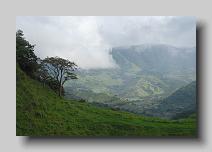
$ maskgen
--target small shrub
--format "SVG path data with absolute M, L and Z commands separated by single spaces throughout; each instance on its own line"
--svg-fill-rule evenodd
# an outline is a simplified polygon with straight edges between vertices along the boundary
M 36 111 L 35 114 L 36 117 L 40 118 L 44 118 L 45 117 L 45 113 L 41 111 Z
M 85 103 L 87 101 L 85 99 L 82 99 L 78 100 L 78 102 Z

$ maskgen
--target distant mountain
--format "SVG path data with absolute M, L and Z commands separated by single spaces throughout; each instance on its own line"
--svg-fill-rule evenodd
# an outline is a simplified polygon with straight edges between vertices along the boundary
M 154 44 L 150 45 L 144 44 L 146 45 L 129 46 L 125 46 L 112 48 L 110 53 L 113 59 L 117 63 L 117 68 L 107 69 L 103 69 L 81 70 L 77 72 L 79 79 L 75 80 L 72 80 L 65 84 L 65 92 L 66 98 L 83 99 L 89 102 L 106 106 L 118 108 L 136 113 L 149 115 L 148 109 L 153 109 L 159 105 L 162 99 L 163 99 L 170 95 L 178 89 L 196 80 L 196 48 L 178 48 L 171 46 Z
M 144 44 L 146 45 L 141 45 L 125 47 L 119 47 L 113 48 L 111 53 L 113 58 L 120 68 L 125 71 L 125 69 L 130 70 L 134 69 L 134 71 L 148 73 L 148 72 L 152 73 L 163 74 L 169 74 L 180 72 L 195 71 L 196 67 L 196 50 L 193 46 L 193 48 L 177 48 L 172 46 L 166 45 L 157 44 L 153 45 L 148 44 L 150 45 Z
M 80 78 L 76 81 L 70 81 L 65 87 L 80 88 L 83 90 L 90 90 L 96 93 L 104 93 L 116 95 L 120 97 L 130 98 L 130 99 L 134 98 L 138 99 L 138 98 L 150 96 L 155 95 L 169 94 L 184 85 L 196 79 L 196 53 L 195 48 L 178 48 L 166 45 L 137 45 L 139 46 L 117 47 L 112 49 L 111 53 L 112 57 L 118 66 L 120 68 L 110 69 L 80 70 L 78 74 Z

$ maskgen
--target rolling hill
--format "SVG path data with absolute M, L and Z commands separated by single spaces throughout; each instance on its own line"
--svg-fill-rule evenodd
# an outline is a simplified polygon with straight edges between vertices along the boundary
M 88 103 L 75 100 L 67 100 L 60 98 L 49 88 L 44 86 L 37 81 L 30 78 L 17 66 L 16 73 L 16 135 L 19 136 L 102 136 L 134 136 L 166 136 L 171 137 L 175 136 L 186 137 L 196 137 L 197 133 L 196 122 L 195 116 L 190 116 L 186 118 L 177 120 L 168 120 L 150 117 L 145 117 L 137 115 L 131 113 L 96 107 Z

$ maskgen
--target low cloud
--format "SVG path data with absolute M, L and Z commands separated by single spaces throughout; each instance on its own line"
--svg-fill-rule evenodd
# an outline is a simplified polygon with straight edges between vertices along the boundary
M 150 17 L 128 16 L 112 17 L 88 16 L 76 17 L 78 16 L 70 17 L 66 16 L 56 17 L 39 17 L 21 16 L 16 18 L 16 29 L 23 29 L 26 39 L 30 41 L 31 44 L 36 44 L 35 51 L 38 56 L 42 58 L 49 56 L 59 56 L 76 62 L 80 67 L 85 69 L 96 68 L 110 68 L 115 67 L 115 64 L 108 51 L 113 47 L 117 46 L 134 45 L 148 43 L 160 43 L 167 44 L 179 47 L 188 47 L 196 45 L 196 25 L 194 17 Z

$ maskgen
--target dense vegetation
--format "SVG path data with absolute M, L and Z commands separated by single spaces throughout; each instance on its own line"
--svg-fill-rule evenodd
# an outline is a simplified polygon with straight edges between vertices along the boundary
M 47 85 L 61 96 L 64 95 L 64 87 L 63 87 L 65 82 L 71 79 L 77 79 L 77 75 L 73 72 L 77 69 L 77 65 L 73 62 L 69 61 L 69 60 L 58 57 L 47 57 L 43 60 L 37 57 L 34 52 L 34 47 L 35 45 L 30 44 L 25 38 L 22 30 L 18 30 L 16 33 L 16 61 L 22 70 L 32 78 L 37 80 L 43 83 L 43 85 Z
M 116 111 L 105 108 L 99 108 L 86 103 L 73 100 L 66 100 L 62 99 L 47 86 L 43 86 L 40 82 L 32 79 L 28 76 L 17 66 L 16 72 L 17 80 L 16 89 L 17 91 L 16 96 L 17 100 L 16 102 L 17 110 L 16 133 L 17 135 L 32 136 L 51 136 L 55 135 L 59 136 L 63 135 L 68 136 L 177 136 L 196 137 L 196 119 L 194 115 L 185 119 L 173 120 L 165 120 L 157 118 L 148 117 L 144 117 L 125 112 Z
M 31 44 L 22 36 L 24 36 L 23 31 L 19 30 L 16 33 L 16 61 L 19 65 L 22 70 L 26 72 L 26 73 L 32 77 L 34 77 L 35 73 L 36 72 L 38 67 L 38 62 L 37 64 L 38 59 L 34 52 L 34 46 L 36 46 Z

